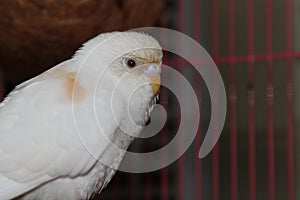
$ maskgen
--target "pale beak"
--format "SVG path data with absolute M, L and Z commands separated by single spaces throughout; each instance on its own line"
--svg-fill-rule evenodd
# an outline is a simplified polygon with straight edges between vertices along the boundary
M 152 90 L 153 88 L 153 94 L 156 95 L 158 94 L 160 88 L 161 80 L 160 74 L 161 72 L 160 65 L 156 64 L 152 64 L 146 69 L 145 73 L 147 77 L 151 80 Z

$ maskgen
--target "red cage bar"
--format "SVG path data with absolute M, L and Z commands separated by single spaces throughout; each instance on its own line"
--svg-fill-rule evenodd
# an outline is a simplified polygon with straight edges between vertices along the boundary
M 256 154 L 255 133 L 255 101 L 254 78 L 254 24 L 254 1 L 252 0 L 248 0 L 247 4 L 248 9 L 247 13 L 248 23 L 248 53 L 250 58 L 253 58 L 249 61 L 248 68 L 249 75 L 248 100 L 248 110 L 249 116 L 248 123 L 249 129 L 248 133 L 249 157 L 249 200 L 255 200 L 256 198 L 256 159 L 255 152 Z
M 237 110 L 236 77 L 236 64 L 232 62 L 229 65 L 229 70 L 230 74 L 229 75 L 230 79 L 229 88 L 229 104 L 230 126 L 230 171 L 231 177 L 230 181 L 231 185 L 231 200 L 238 200 L 238 172 L 237 147 Z M 236 8 L 235 4 L 236 4 L 235 0 L 230 0 L 229 3 L 229 29 L 229 56 L 235 56 L 236 36 L 236 22 L 235 24 L 236 16 Z
M 170 193 L 169 190 L 169 171 L 168 167 L 166 167 L 161 170 L 160 179 L 161 177 L 161 200 L 168 200 L 169 198 Z M 164 107 L 167 112 L 168 108 L 168 100 L 169 100 L 167 91 L 163 92 L 161 92 L 160 99 L 160 104 Z M 161 144 L 163 145 L 167 144 L 168 140 L 168 132 L 169 134 L 168 127 L 162 130 L 161 140 Z M 161 34 L 161 38 L 164 46 L 165 44 L 166 46 L 167 36 L 163 30 Z M 163 157 L 161 158 L 164 163 L 167 159 L 168 155 L 168 152 L 163 151 L 161 156 Z M 162 26 L 166 28 L 167 28 L 166 18 L 163 18 Z M 162 79 L 166 79 L 166 74 L 162 72 Z
M 286 60 L 290 58 L 297 59 L 299 59 L 300 57 L 300 53 L 291 53 L 293 54 L 285 53 L 273 53 L 271 52 L 267 54 L 257 54 L 253 56 L 249 55 L 240 56 L 222 57 L 217 58 L 216 61 L 217 64 L 239 63 L 242 63 L 253 62 L 254 59 L 256 63 L 257 62 L 273 61 Z
M 269 200 L 275 200 L 275 169 L 274 142 L 274 99 L 273 66 L 273 62 L 268 56 L 267 59 L 267 99 L 268 121 L 268 174 L 269 196 Z M 273 51 L 273 31 L 272 33 L 273 28 L 272 23 L 273 23 L 272 16 L 273 3 L 272 0 L 267 0 L 266 11 L 266 40 L 267 52 L 267 56 L 271 55 Z
M 168 182 L 169 176 L 169 172 L 168 167 L 166 167 L 161 170 L 161 200 L 166 200 L 170 199 L 168 198 L 170 193 L 169 192 L 169 180 Z M 161 94 L 160 101 L 162 105 L 163 105 L 166 110 L 168 109 L 168 95 L 166 95 L 166 92 Z M 163 145 L 167 143 L 168 139 L 168 129 L 163 129 L 161 138 L 161 142 Z M 163 152 L 162 156 L 162 160 L 165 161 L 167 160 L 167 152 Z
M 196 176 L 195 183 L 195 196 L 197 200 L 202 200 L 202 161 L 198 156 L 198 152 L 201 147 L 202 141 L 202 127 L 201 120 L 200 120 L 197 134 L 195 138 L 195 149 L 194 153 L 195 161 L 195 178 Z M 195 16 L 194 23 L 194 37 L 197 41 L 201 43 L 201 35 L 202 27 L 201 29 L 202 24 L 201 21 L 202 19 L 199 10 L 203 9 L 202 8 L 201 5 L 202 1 L 200 0 L 194 0 L 193 2 L 195 6 L 194 7 L 194 12 L 193 12 Z M 196 86 L 195 84 L 196 94 L 199 96 L 198 100 L 200 111 L 201 109 L 201 87 L 199 83 L 201 82 L 199 75 L 195 75 L 195 80 Z
M 218 57 L 219 53 L 219 21 L 218 23 L 219 17 L 219 7 L 218 0 L 213 0 L 212 3 L 212 56 L 215 60 Z M 219 200 L 220 198 L 220 188 L 219 182 L 220 178 L 219 173 L 219 144 L 217 143 L 214 148 L 212 154 L 212 187 L 213 193 L 212 191 L 213 200 Z
M 183 154 L 178 160 L 178 172 L 177 170 L 178 178 L 178 199 L 184 199 L 184 195 L 185 189 L 184 191 L 185 172 L 185 157 Z M 182 32 L 184 32 L 184 23 L 185 25 L 184 16 L 184 0 L 178 0 L 178 11 L 180 18 L 179 16 L 178 23 L 178 30 Z M 184 138 L 182 133 L 177 133 L 181 135 L 180 137 L 180 141 L 178 145 L 179 152 L 183 152 L 181 151 L 184 145 Z M 179 47 L 182 47 L 183 45 L 183 41 L 179 41 Z M 183 74 L 183 68 L 179 68 L 179 72 Z M 182 67 L 183 65 L 183 63 L 181 59 L 180 58 L 179 62 Z M 178 115 L 180 115 L 180 113 L 179 109 L 177 109 Z M 179 89 L 181 85 L 178 85 Z
M 152 184 L 152 179 L 150 174 L 148 173 L 146 176 L 146 180 L 145 195 L 145 200 L 151 200 L 152 198 L 152 186 L 151 182 Z
M 293 71 L 292 54 L 293 51 L 292 46 L 292 4 L 291 0 L 286 0 L 285 6 L 286 6 L 285 12 L 286 14 L 286 51 L 289 56 L 287 60 L 287 155 L 288 153 L 287 158 L 288 158 L 287 163 L 288 168 L 287 166 L 288 172 L 287 170 L 288 178 L 288 188 L 289 200 L 294 200 L 295 198 L 295 183 L 294 176 L 295 178 L 294 169 L 294 131 L 293 126 L 294 128 L 293 107 L 293 80 L 292 75 Z

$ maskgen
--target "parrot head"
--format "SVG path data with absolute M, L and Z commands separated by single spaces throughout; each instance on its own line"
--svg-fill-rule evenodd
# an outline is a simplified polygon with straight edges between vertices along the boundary
M 90 66 L 81 70 L 80 74 L 89 74 L 87 79 L 97 81 L 94 85 L 98 85 L 102 92 L 104 88 L 111 97 L 112 102 L 113 114 L 117 120 L 122 118 L 122 114 L 125 112 L 127 116 L 134 124 L 142 127 L 149 122 L 151 112 L 157 100 L 161 82 L 161 78 L 162 48 L 156 39 L 151 36 L 144 33 L 134 32 L 114 32 L 110 33 L 101 34 L 84 44 L 82 48 L 76 52 L 74 59 L 81 61 L 83 66 Z M 124 107 L 126 107 L 124 112 L 119 112 L 122 106 L 122 102 L 126 102 Z M 130 133 L 132 129 L 139 129 L 141 128 L 126 128 Z M 127 127 L 129 123 L 122 123 Z M 85 58 L 81 58 L 82 54 Z

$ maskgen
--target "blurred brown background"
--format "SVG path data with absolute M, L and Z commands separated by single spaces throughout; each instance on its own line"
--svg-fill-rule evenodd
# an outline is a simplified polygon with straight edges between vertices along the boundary
M 15 84 L 27 79 L 64 60 L 73 55 L 74 51 L 80 47 L 82 43 L 102 32 L 106 32 L 118 30 L 125 30 L 142 26 L 152 26 L 157 24 L 162 14 L 165 3 L 165 0 L 154 1 L 134 0 L 80 0 L 76 1 L 70 0 L 15 0 L 11 1 L 1 0 L 0 13 L 0 67 L 5 75 L 4 79 L 10 83 Z

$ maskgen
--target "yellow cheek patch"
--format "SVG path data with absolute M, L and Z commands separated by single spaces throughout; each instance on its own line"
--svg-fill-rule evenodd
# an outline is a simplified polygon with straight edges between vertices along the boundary
M 36 77 L 37 80 L 43 80 L 49 78 L 53 78 L 57 77 L 65 79 L 64 80 L 64 85 L 65 93 L 68 99 L 76 103 L 81 101 L 84 99 L 86 92 L 82 86 L 81 87 L 79 83 L 76 79 L 76 72 L 67 72 L 61 69 L 53 69 L 55 70 L 50 70 L 45 72 L 41 74 Z
M 160 87 L 161 82 L 161 78 L 160 75 L 154 75 L 156 76 L 152 75 L 154 76 L 147 76 L 150 78 L 153 91 L 153 94 L 156 95 L 158 94 Z
M 84 88 L 80 86 L 80 85 L 76 79 L 76 73 L 74 72 L 70 72 L 65 74 L 64 73 L 65 83 L 66 94 L 68 98 L 68 99 L 76 103 L 77 103 L 83 100 L 85 96 L 85 92 Z

